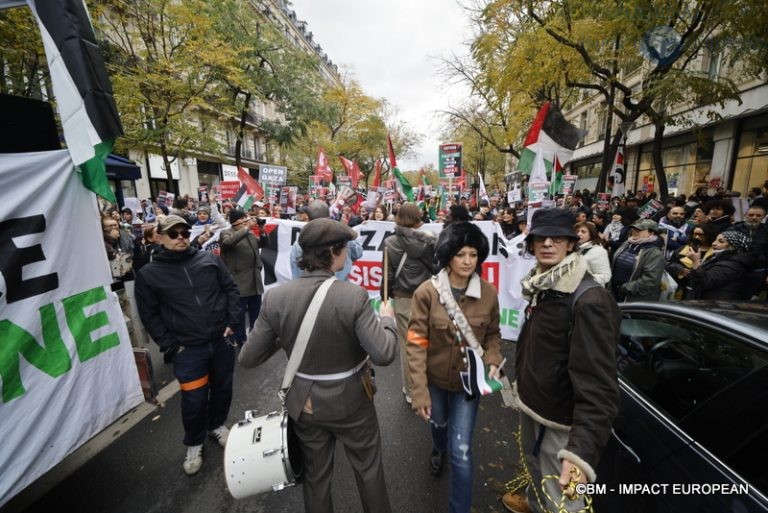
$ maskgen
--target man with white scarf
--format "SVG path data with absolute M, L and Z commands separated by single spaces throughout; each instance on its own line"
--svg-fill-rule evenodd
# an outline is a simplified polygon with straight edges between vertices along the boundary
M 575 493 L 576 483 L 595 482 L 597 464 L 611 431 L 613 420 L 618 411 L 619 397 L 615 353 L 619 335 L 620 314 L 617 304 L 606 289 L 598 285 L 587 272 L 587 267 L 577 249 L 578 239 L 573 229 L 574 216 L 566 210 L 553 208 L 536 211 L 526 241 L 528 251 L 536 257 L 537 265 L 522 281 L 523 294 L 529 301 L 525 322 L 517 343 L 514 394 L 520 414 L 521 451 L 524 455 L 528 486 L 524 493 L 507 493 L 501 500 L 508 510 L 518 513 L 558 511 L 563 493 L 576 499 L 564 501 L 567 511 L 579 511 L 585 508 L 585 498 Z

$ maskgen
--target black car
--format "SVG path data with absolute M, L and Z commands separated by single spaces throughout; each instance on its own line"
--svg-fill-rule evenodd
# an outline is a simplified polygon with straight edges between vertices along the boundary
M 622 303 L 621 337 L 617 355 L 621 393 L 620 411 L 597 472 L 598 481 L 593 496 L 596 512 L 689 513 L 768 512 L 768 305 L 764 302 L 685 302 L 681 303 Z

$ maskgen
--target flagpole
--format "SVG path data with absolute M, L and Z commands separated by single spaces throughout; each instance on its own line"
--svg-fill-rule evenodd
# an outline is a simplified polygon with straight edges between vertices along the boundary
M 383 303 L 388 303 L 388 251 L 385 245 L 383 252 Z

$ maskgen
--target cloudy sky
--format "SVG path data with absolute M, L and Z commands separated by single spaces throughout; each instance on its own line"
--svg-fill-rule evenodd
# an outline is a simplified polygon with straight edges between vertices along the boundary
M 399 120 L 406 122 L 410 129 L 422 135 L 423 142 L 415 159 L 398 159 L 398 165 L 404 170 L 413 170 L 430 163 L 436 167 L 441 123 L 435 112 L 458 103 L 466 92 L 464 88 L 449 84 L 440 72 L 440 58 L 449 56 L 453 53 L 463 55 L 467 53 L 464 43 L 470 39 L 471 32 L 466 15 L 456 0 L 292 0 L 291 4 L 299 19 L 306 21 L 314 39 L 340 69 L 348 69 L 351 75 L 369 96 L 386 99 L 397 108 Z

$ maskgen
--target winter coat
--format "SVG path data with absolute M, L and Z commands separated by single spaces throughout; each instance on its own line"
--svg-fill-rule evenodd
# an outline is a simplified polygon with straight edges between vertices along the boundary
M 689 277 L 692 294 L 687 295 L 685 299 L 738 300 L 745 300 L 750 299 L 751 289 L 748 282 L 749 274 L 754 264 L 754 254 L 746 253 L 737 253 L 732 250 L 727 250 L 702 261 L 699 268 L 691 270 Z
M 457 342 L 456 330 L 445 308 L 440 302 L 438 293 L 430 279 L 417 288 L 412 298 L 410 319 L 406 349 L 413 385 L 411 390 L 412 408 L 431 407 L 428 384 L 453 392 L 463 391 L 459 373 L 466 370 L 462 348 Z M 473 273 L 466 295 L 456 300 L 484 351 L 483 362 L 499 366 L 502 360 L 500 349 L 501 339 L 499 320 L 499 308 L 497 290 L 489 283 Z
M 436 239 L 434 234 L 400 226 L 395 226 L 395 233 L 385 240 L 385 246 L 388 252 L 388 296 L 410 298 L 419 286 L 431 277 L 433 273 L 433 258 Z M 397 270 L 402 260 L 402 266 L 398 274 Z M 382 279 L 382 289 L 384 281 Z
M 592 482 L 603 449 L 611 432 L 613 420 L 618 413 L 619 395 L 615 354 L 619 337 L 620 313 L 617 305 L 606 288 L 594 287 L 584 291 L 575 304 L 571 306 L 571 294 L 549 290 L 540 293 L 536 306 L 532 308 L 518 338 L 516 350 L 516 401 L 523 412 L 548 428 L 568 432 L 568 443 L 557 455 L 578 463 Z
M 154 341 L 165 351 L 175 345 L 188 346 L 198 345 L 221 340 L 226 327 L 235 328 L 239 323 L 240 310 L 238 290 L 230 272 L 219 258 L 209 253 L 189 248 L 182 252 L 171 251 L 161 247 L 153 256 L 152 261 L 143 267 L 138 273 L 135 290 L 137 306 L 142 321 Z
M 661 249 L 655 241 L 654 243 L 643 244 L 637 255 L 630 280 L 623 284 L 614 284 L 614 290 L 618 290 L 618 295 L 628 302 L 639 301 L 658 301 L 661 292 L 660 288 L 661 280 L 665 267 L 665 259 Z M 622 252 L 629 250 L 630 243 L 628 239 L 616 252 L 613 259 L 615 276 L 615 264 Z
M 240 297 L 248 297 L 263 294 L 264 288 L 261 273 L 263 266 L 260 254 L 260 244 L 266 244 L 266 235 L 262 235 L 259 239 L 248 229 L 239 229 L 229 228 L 220 233 L 219 240 L 221 247 L 221 257 L 232 274 L 240 292 Z
M 583 257 L 587 266 L 587 269 L 597 283 L 603 286 L 607 285 L 610 281 L 612 275 L 610 262 L 607 251 L 603 246 L 591 243 L 579 244 L 579 251 Z
M 379 320 L 371 307 L 365 288 L 337 280 L 329 289 L 310 334 L 306 350 L 298 369 L 303 376 L 296 376 L 286 398 L 286 407 L 290 416 L 296 420 L 301 416 L 307 397 L 311 399 L 314 421 L 340 420 L 352 415 L 371 400 L 365 396 L 360 380 L 366 366 L 356 374 L 342 379 L 314 380 L 306 376 L 341 373 L 353 368 L 369 356 L 372 363 L 379 365 L 389 365 L 397 355 L 397 335 L 395 320 L 384 316 Z M 314 295 L 322 284 L 332 273 L 326 270 L 306 271 L 300 278 L 272 289 L 264 295 L 261 312 L 239 356 L 239 363 L 248 369 L 264 362 L 281 348 L 290 356 L 305 314 Z

